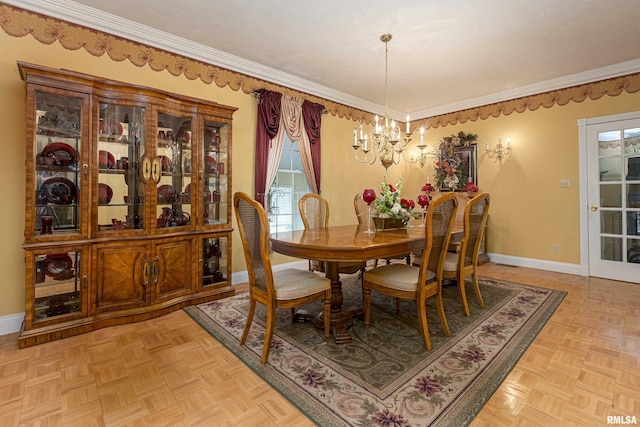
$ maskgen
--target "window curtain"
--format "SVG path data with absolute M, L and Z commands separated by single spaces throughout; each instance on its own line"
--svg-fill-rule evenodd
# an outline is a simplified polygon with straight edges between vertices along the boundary
M 312 192 L 319 194 L 320 190 L 320 128 L 323 106 L 303 100 L 299 98 L 270 91 L 259 90 L 260 100 L 258 111 L 256 146 L 256 199 L 264 205 L 266 194 L 275 179 L 283 147 L 285 134 L 293 141 L 298 141 L 303 170 Z
M 282 94 L 277 92 L 270 91 L 262 89 L 258 91 L 259 101 L 257 115 L 256 146 L 255 173 L 255 199 L 264 206 L 266 194 L 268 187 L 266 187 L 266 180 L 268 165 L 268 160 L 270 141 L 277 135 L 280 123 Z
M 314 166 L 315 180 L 317 187 L 317 193 L 320 194 L 321 173 L 320 170 L 321 146 L 320 141 L 321 137 L 320 135 L 321 119 L 324 108 L 322 105 L 305 100 L 302 105 L 302 113 L 304 121 L 304 125 L 310 145 L 311 158 Z

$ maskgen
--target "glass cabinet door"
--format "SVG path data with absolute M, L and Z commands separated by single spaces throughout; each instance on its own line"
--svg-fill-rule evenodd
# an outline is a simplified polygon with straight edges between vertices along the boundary
M 117 104 L 106 102 L 99 102 L 99 120 L 97 153 L 97 184 L 94 190 L 97 195 L 97 231 L 109 231 L 140 230 L 145 229 L 144 218 L 144 196 L 145 186 L 140 173 L 141 160 L 145 154 L 145 109 L 141 107 Z
M 33 293 L 31 301 L 33 301 L 31 317 L 33 323 L 43 322 L 53 320 L 58 321 L 80 316 L 86 311 L 85 305 L 85 285 L 86 277 L 81 266 L 83 259 L 83 249 L 44 254 L 30 254 L 27 259 L 32 271 L 32 283 L 28 290 Z M 29 327 L 34 325 L 25 325 Z
M 227 255 L 228 235 L 222 236 L 202 238 L 202 255 L 203 259 L 202 278 L 202 288 L 205 289 L 214 287 L 228 281 L 229 275 L 229 265 Z
M 192 207 L 192 118 L 158 111 L 157 116 L 157 130 L 156 157 L 152 163 L 152 175 L 155 179 L 157 185 L 156 192 L 157 201 L 156 206 L 156 228 L 161 229 L 172 227 L 186 227 L 191 225 Z M 159 169 L 159 173 L 155 170 Z
M 228 221 L 228 199 L 227 195 L 228 187 L 228 169 L 230 128 L 228 124 L 217 123 L 212 121 L 204 120 L 204 127 L 203 143 L 204 151 L 204 156 L 202 168 L 202 177 L 203 225 L 212 224 L 226 224 Z
M 39 236 L 81 233 L 80 200 L 83 178 L 81 155 L 84 145 L 82 139 L 83 120 L 86 113 L 83 109 L 86 105 L 84 97 L 35 90 L 35 144 L 34 148 L 35 162 L 34 174 L 35 195 L 33 227 L 34 235 Z

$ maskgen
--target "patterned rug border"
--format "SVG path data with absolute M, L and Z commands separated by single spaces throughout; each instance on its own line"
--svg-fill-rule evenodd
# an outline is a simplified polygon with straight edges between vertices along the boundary
M 508 341 L 490 363 L 477 374 L 467 388 L 448 404 L 431 423 L 432 426 L 438 425 L 455 426 L 468 425 L 503 382 L 564 299 L 566 292 L 503 280 L 480 278 L 482 282 L 523 289 L 548 291 L 550 294 L 528 319 L 525 327 L 520 328 Z M 335 416 L 320 402 L 307 396 L 305 392 L 296 393 L 297 385 L 286 378 L 268 363 L 262 366 L 255 352 L 244 346 L 239 346 L 237 338 L 218 325 L 197 305 L 183 309 L 188 315 L 228 349 L 245 364 L 308 417 L 312 422 L 322 426 L 331 426 L 346 425 L 343 418 Z M 300 348 L 295 342 L 287 344 Z M 458 406 L 463 399 L 463 410 Z M 483 318 L 474 323 L 481 324 Z M 449 350 L 453 345 L 447 345 Z

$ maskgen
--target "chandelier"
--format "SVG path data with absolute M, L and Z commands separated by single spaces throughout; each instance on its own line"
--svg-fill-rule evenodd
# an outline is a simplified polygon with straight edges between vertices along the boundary
M 362 122 L 354 127 L 353 142 L 352 148 L 354 148 L 356 161 L 373 165 L 378 158 L 385 169 L 394 164 L 398 165 L 401 159 L 409 163 L 418 163 L 423 168 L 427 157 L 426 144 L 424 144 L 424 126 L 420 130 L 420 144 L 415 147 L 420 151 L 416 157 L 412 152 L 407 159 L 408 146 L 411 141 L 410 118 L 408 114 L 406 118 L 406 129 L 404 134 L 395 121 L 388 116 L 388 43 L 392 38 L 392 34 L 384 34 L 379 38 L 385 45 L 385 114 L 381 121 L 378 115 L 375 116 L 375 126 L 369 135 L 364 133 Z

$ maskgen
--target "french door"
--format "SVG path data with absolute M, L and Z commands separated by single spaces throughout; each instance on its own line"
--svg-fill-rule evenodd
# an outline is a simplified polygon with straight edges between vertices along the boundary
M 640 114 L 628 114 L 588 120 L 586 128 L 587 136 L 587 147 L 589 250 L 589 272 L 590 276 L 640 283 Z

